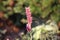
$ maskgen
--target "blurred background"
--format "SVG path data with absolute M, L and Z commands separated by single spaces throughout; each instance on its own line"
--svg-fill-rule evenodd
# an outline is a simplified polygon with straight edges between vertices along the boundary
M 9 19 L 12 20 L 15 25 L 17 25 L 17 26 L 23 26 L 23 27 L 21 27 L 22 29 L 26 27 L 26 23 L 27 23 L 26 12 L 25 12 L 25 7 L 28 7 L 29 6 L 30 7 L 31 13 L 32 14 L 33 20 L 32 20 L 33 22 L 32 22 L 32 29 L 33 27 L 43 24 L 43 23 L 46 23 L 48 20 L 53 20 L 54 22 L 56 22 L 56 25 L 58 25 L 58 27 L 60 31 L 60 0 L 0 0 L 0 11 L 3 11 L 4 12 L 4 16 L 6 19 Z M 25 25 L 23 26 L 23 25 Z M 52 22 L 52 21 L 51 21 Z M 25 26 L 25 27 L 24 27 Z
M 19 13 L 25 16 L 26 15 L 25 12 L 25 7 L 28 6 L 29 6 L 33 17 L 40 19 L 42 19 L 46 20 L 51 19 L 57 22 L 60 20 L 59 16 L 60 18 L 60 0 L 26 0 L 28 1 L 24 0 L 0 0 L 0 10 L 4 10 L 6 14 L 5 15 L 6 18 L 8 18 L 8 16 L 13 14 L 14 13 Z

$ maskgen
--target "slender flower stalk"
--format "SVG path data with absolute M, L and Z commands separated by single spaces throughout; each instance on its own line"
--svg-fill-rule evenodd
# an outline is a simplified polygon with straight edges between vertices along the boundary
M 26 11 L 27 20 L 28 22 L 26 26 L 28 32 L 32 30 L 31 29 L 32 18 L 30 10 L 30 7 L 25 7 Z
M 28 22 L 26 26 L 26 28 L 28 32 L 30 35 L 30 39 L 27 40 L 32 40 L 32 33 L 29 32 L 31 32 L 31 28 L 32 18 L 30 10 L 30 7 L 25 7 L 26 11 L 27 21 Z

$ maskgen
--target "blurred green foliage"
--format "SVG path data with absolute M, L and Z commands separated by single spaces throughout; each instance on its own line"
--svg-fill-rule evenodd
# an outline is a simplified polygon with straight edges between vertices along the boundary
M 22 13 L 20 14 L 25 15 L 25 7 L 28 6 L 29 6 L 31 11 L 32 15 L 39 17 L 45 18 L 49 17 L 48 18 L 50 17 L 50 19 L 55 20 L 57 22 L 59 20 L 60 20 L 59 16 L 60 18 L 60 0 L 1 0 L 0 5 L 0 9 L 4 9 L 5 12 L 6 10 L 6 17 L 8 17 L 8 15 L 15 13 Z M 12 2 L 9 1 L 14 1 L 14 6 L 13 7 L 9 6 L 6 5 L 10 5 L 8 4 Z

